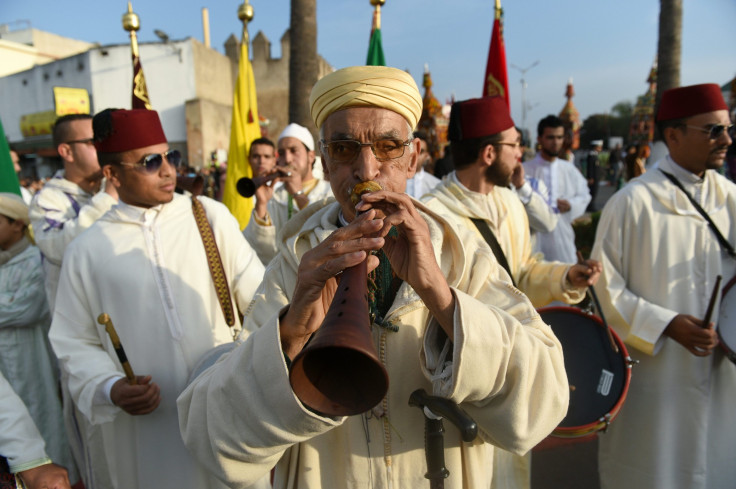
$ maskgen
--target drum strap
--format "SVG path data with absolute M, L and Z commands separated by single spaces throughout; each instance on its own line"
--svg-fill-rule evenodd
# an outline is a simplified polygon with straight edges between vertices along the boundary
M 666 176 L 673 184 L 683 191 L 689 200 L 696 209 L 708 223 L 722 247 L 723 247 L 732 258 L 736 258 L 736 251 L 734 248 L 723 235 L 707 213 L 684 187 L 680 181 L 673 175 L 660 169 L 658 170 Z
M 219 302 L 227 324 L 232 330 L 234 339 L 238 333 L 234 330 L 235 324 L 235 316 L 229 286 L 219 251 L 213 232 L 212 228 L 206 216 L 204 208 L 199 200 L 194 196 L 192 196 L 192 206 L 195 220 L 201 236 L 206 253 L 208 264 Z M 242 323 L 242 315 L 240 319 Z
M 498 241 L 490 227 L 484 220 L 475 218 L 469 218 L 477 228 L 491 249 L 497 260 L 506 271 L 511 279 L 513 285 L 516 287 L 516 285 L 507 260 L 505 255 Z

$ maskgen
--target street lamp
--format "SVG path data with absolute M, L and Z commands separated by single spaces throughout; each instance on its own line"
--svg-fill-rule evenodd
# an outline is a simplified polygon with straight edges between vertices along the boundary
M 521 72 L 522 98 L 522 128 L 527 129 L 526 124 L 526 117 L 528 106 L 526 98 L 526 90 L 527 84 L 525 79 L 525 75 L 527 71 L 539 64 L 539 59 L 526 68 L 521 68 L 511 63 L 510 64 L 511 67 Z

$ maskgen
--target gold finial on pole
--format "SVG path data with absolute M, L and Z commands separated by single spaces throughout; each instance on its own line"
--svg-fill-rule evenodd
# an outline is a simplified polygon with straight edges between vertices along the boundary
M 386 0 L 370 0 L 370 4 L 375 7 L 375 24 L 374 29 L 381 29 L 381 8 L 386 2 Z
M 131 2 L 128 2 L 128 10 L 122 17 L 123 28 L 130 33 L 132 56 L 138 56 L 138 47 L 136 31 L 140 30 L 140 20 L 138 15 L 133 12 Z
M 501 1 L 499 0 L 495 0 L 495 19 L 500 19 L 500 18 L 502 14 Z
M 244 3 L 239 6 L 238 11 L 238 17 L 243 23 L 243 29 L 242 42 L 249 42 L 249 37 L 247 28 L 247 24 L 254 18 L 254 8 L 250 5 L 248 0 L 245 0 Z

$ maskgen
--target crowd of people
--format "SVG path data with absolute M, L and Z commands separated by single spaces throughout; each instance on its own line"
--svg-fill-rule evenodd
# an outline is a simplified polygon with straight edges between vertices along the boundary
M 721 299 L 711 300 L 714 285 L 736 276 L 736 185 L 719 174 L 735 132 L 718 85 L 695 85 L 666 91 L 656 117 L 669 154 L 646 171 L 643 148 L 608 160 L 619 178 L 629 180 L 603 207 L 591 258 L 584 259 L 576 248 L 573 221 L 596 208 L 602 141 L 594 141 L 583 171 L 567 158 L 564 121 L 551 115 L 538 122 L 536 154 L 522 162 L 525 146 L 503 97 L 488 97 L 453 102 L 448 129 L 449 146 L 441 165 L 430 159 L 427 136 L 415 130 L 422 113 L 422 98 L 411 75 L 392 67 L 356 66 L 332 72 L 316 82 L 308 102 L 319 140 L 306 127 L 291 122 L 276 139 L 256 138 L 247 150 L 252 173 L 266 182 L 255 187 L 253 211 L 245 230 L 219 200 L 220 172 L 214 165 L 199 182 L 187 181 L 180 152 L 170 147 L 156 111 L 107 109 L 96 114 L 59 117 L 52 136 L 63 166 L 28 203 L 15 194 L 0 194 L 0 454 L 6 458 L 6 482 L 22 481 L 28 488 L 381 488 L 426 486 L 425 418 L 439 414 L 408 405 L 417 388 L 462 408 L 477 423 L 478 439 L 465 441 L 458 428 L 447 422 L 442 449 L 447 470 L 441 474 L 446 488 L 531 488 L 531 451 L 565 420 L 576 387 L 569 382 L 565 346 L 539 312 L 552 305 L 570 309 L 590 294 L 599 299 L 608 322 L 637 359 L 626 401 L 600 440 L 599 460 L 601 488 L 727 488 L 736 477 L 732 456 L 736 443 L 727 412 L 736 397 L 736 366 L 719 345 L 716 327 Z M 340 331 L 356 318 L 332 313 L 333 299 L 353 285 L 354 270 L 362 270 L 359 299 L 364 298 L 368 320 L 370 349 L 390 381 L 376 404 L 353 414 L 319 404 L 300 387 L 292 369 L 335 317 Z M 304 366 L 317 391 L 330 382 L 332 372 Z M 369 386 L 352 384 L 336 388 L 360 397 Z M 450 162 L 452 166 L 441 179 L 432 174 Z

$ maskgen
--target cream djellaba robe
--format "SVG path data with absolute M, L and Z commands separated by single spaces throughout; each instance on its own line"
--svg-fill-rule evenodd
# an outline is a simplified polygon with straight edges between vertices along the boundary
M 175 400 L 185 387 L 193 367 L 204 354 L 217 345 L 232 341 L 232 332 L 226 323 L 218 301 L 201 237 L 193 216 L 191 198 L 176 194 L 171 202 L 147 210 L 119 203 L 70 244 L 64 257 L 56 304 L 50 334 L 51 343 L 69 380 L 69 390 L 78 409 L 96 429 L 87 442 L 88 456 L 96 478 L 91 484 L 85 479 L 88 488 L 142 489 L 153 488 L 201 489 L 223 487 L 190 457 L 180 437 Z M 241 309 L 246 308 L 263 276 L 263 266 L 242 236 L 236 220 L 222 204 L 202 196 L 201 201 L 213 230 L 234 302 Z M 96 321 L 102 312 L 110 315 L 134 372 L 138 375 L 149 375 L 161 387 L 161 403 L 151 414 L 137 416 L 129 415 L 108 400 L 103 387 L 108 380 L 124 375 L 104 327 Z M 102 446 L 102 452 L 90 453 L 88 448 Z
M 603 268 L 600 280 L 595 287 L 609 323 L 629 346 L 629 354 L 641 363 L 633 367 L 629 392 L 622 409 L 605 434 L 599 437 L 599 468 L 603 488 L 652 489 L 708 489 L 731 488 L 736 484 L 736 427 L 734 413 L 736 402 L 736 368 L 718 347 L 709 357 L 696 357 L 662 332 L 677 313 L 704 318 L 717 275 L 722 274 L 726 284 L 736 274 L 736 262 L 723 251 L 712 230 L 680 190 L 655 169 L 632 181 L 609 200 L 599 222 L 592 257 L 601 261 Z M 736 243 L 736 185 L 709 169 L 701 182 L 666 157 L 658 167 L 675 175 L 691 193 L 704 196 L 700 203 L 730 243 Z M 716 324 L 722 328 L 732 328 L 736 325 Z M 718 321 L 718 308 L 712 320 Z
M 386 318 L 398 325 L 398 333 L 374 326 L 373 338 L 390 378 L 389 393 L 375 411 L 356 416 L 332 418 L 318 415 L 301 404 L 289 386 L 287 365 L 280 345 L 278 321 L 291 300 L 301 256 L 335 231 L 340 206 L 331 199 L 311 205 L 292 218 L 280 235 L 279 254 L 270 264 L 245 320 L 249 333 L 241 345 L 200 376 L 178 399 L 182 436 L 194 456 L 233 488 L 241 488 L 276 466 L 274 489 L 328 488 L 332 489 L 403 488 L 425 487 L 424 417 L 421 411 L 408 405 L 409 394 L 419 387 L 460 403 L 479 424 L 481 436 L 472 443 L 462 443 L 458 431 L 445 421 L 445 460 L 451 473 L 444 486 L 449 489 L 490 487 L 494 444 L 516 453 L 525 453 L 551 432 L 566 413 L 569 394 L 561 347 L 550 328 L 543 322 L 526 297 L 503 278 L 505 274 L 485 246 L 470 233 L 457 233 L 450 224 L 415 201 L 428 223 L 436 257 L 455 295 L 454 344 L 448 341 L 415 292 L 404 282 Z
M 488 224 L 502 248 L 517 286 L 526 294 L 535 307 L 542 307 L 553 301 L 559 301 L 570 304 L 578 303 L 584 298 L 585 289 L 573 288 L 565 283 L 570 265 L 559 262 L 544 261 L 540 253 L 533 254 L 526 209 L 516 193 L 510 189 L 497 186 L 487 195 L 471 191 L 461 184 L 454 171 L 422 199 L 425 205 L 457 225 L 475 231 L 479 238 L 484 239 L 470 219 L 482 219 Z M 492 489 L 508 488 L 522 489 L 531 487 L 531 452 L 521 456 L 499 449 L 494 451 L 494 471 Z
M 421 200 L 425 205 L 450 221 L 475 232 L 479 239 L 484 239 L 471 220 L 473 218 L 482 219 L 488 224 L 496 237 L 505 255 L 514 279 L 519 289 L 525 293 L 535 307 L 542 307 L 555 300 L 571 304 L 579 303 L 585 297 L 585 289 L 578 289 L 566 285 L 566 277 L 571 264 L 544 260 L 541 254 L 532 252 L 528 219 L 524 206 L 512 190 L 497 186 L 487 195 L 470 191 L 460 183 L 454 171 Z

